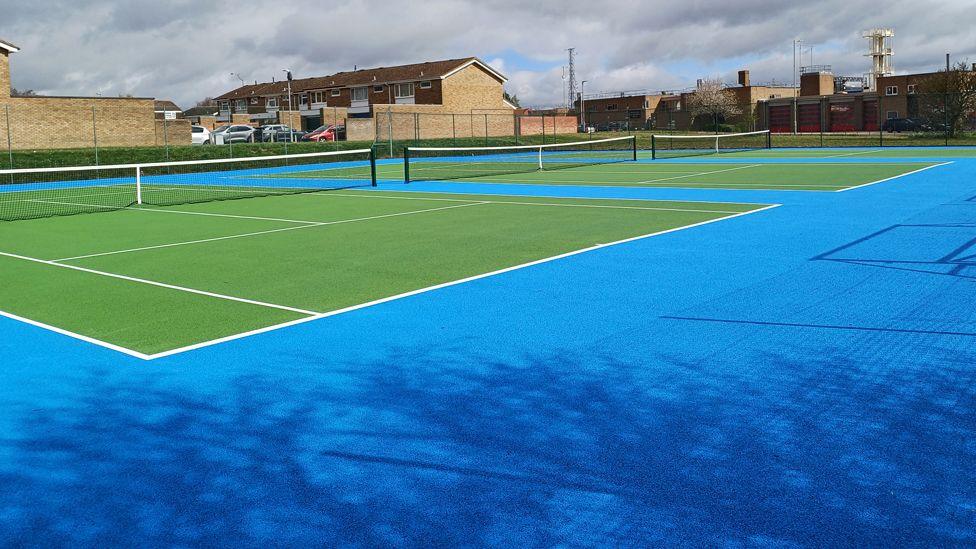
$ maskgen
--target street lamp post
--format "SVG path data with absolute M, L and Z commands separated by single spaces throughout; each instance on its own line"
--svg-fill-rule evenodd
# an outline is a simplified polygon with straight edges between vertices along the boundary
M 580 116 L 581 124 L 584 133 L 588 133 L 588 129 L 586 124 L 585 109 L 585 85 L 588 81 L 584 80 L 581 81 L 580 102 Z
M 294 138 L 293 119 L 293 114 L 292 93 L 291 88 L 292 74 L 290 70 L 286 68 L 281 70 L 286 73 L 287 81 L 287 87 L 289 110 L 289 142 L 293 142 Z

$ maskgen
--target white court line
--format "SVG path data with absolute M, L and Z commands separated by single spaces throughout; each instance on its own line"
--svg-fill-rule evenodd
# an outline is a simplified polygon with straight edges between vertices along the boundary
M 0 310 L 0 316 L 4 317 L 33 326 L 75 339 L 144 360 L 152 360 L 151 356 L 140 352 L 116 345 L 67 330 Z
M 835 192 L 844 192 L 889 181 L 907 176 L 931 169 L 955 163 L 952 161 L 947 161 L 918 169 L 901 174 L 875 181 L 834 191 Z
M 490 204 L 506 204 L 538 206 L 595 208 L 657 211 L 697 212 L 710 213 L 742 213 L 738 211 L 714 210 L 687 208 L 649 207 L 639 206 L 625 206 L 590 204 L 569 204 L 514 201 L 480 200 L 479 202 Z M 382 199 L 431 201 L 464 202 L 471 202 L 471 200 L 460 199 L 389 196 L 384 195 L 368 196 L 332 193 L 309 193 L 309 195 L 327 197 L 331 196 Z M 623 201 L 640 201 L 633 199 L 617 199 Z M 501 196 L 519 196 L 517 195 L 497 195 Z M 654 202 L 649 200 L 645 202 Z
M 537 187 L 542 186 L 558 186 L 565 187 L 567 183 L 583 183 L 582 187 L 650 188 L 659 188 L 709 190 L 730 190 L 735 191 L 748 190 L 761 191 L 768 190 L 798 192 L 823 192 L 818 189 L 834 190 L 843 188 L 843 185 L 801 184 L 769 184 L 747 183 L 691 183 L 681 186 L 658 185 L 651 183 L 608 182 L 598 183 L 591 181 L 573 181 L 560 179 L 558 184 L 542 180 L 526 184 L 526 180 L 456 180 L 434 181 L 438 183 L 480 184 L 489 185 L 502 184 L 507 185 Z M 660 201 L 663 199 L 639 199 L 638 200 Z M 734 187 L 745 187 L 740 189 Z
M 31 202 L 37 202 L 53 204 L 81 206 L 107 209 L 118 210 L 127 210 L 145 212 L 170 213 L 177 214 L 205 216 L 212 217 L 231 218 L 253 220 L 270 221 L 301 224 L 316 224 L 321 222 L 256 216 L 250 216 L 204 212 L 199 212 L 153 208 L 142 206 L 137 207 L 131 206 L 119 207 L 94 204 L 68 202 L 48 200 L 35 199 Z
M 51 260 L 47 260 L 5 252 L 0 252 L 0 256 L 57 267 L 117 279 L 153 286 L 221 299 L 288 311 L 308 315 L 315 315 L 320 313 L 281 305 L 221 294 L 149 280 L 96 270 L 78 266 L 65 264 Z
M 871 153 L 880 152 L 884 152 L 880 150 L 868 150 L 866 151 L 858 151 L 854 152 L 823 156 L 822 158 L 834 158 L 852 156 Z
M 313 228 L 395 217 L 430 212 L 480 205 L 486 202 L 470 201 L 463 204 L 388 214 L 358 218 L 323 222 L 318 222 L 302 225 L 217 237 L 157 245 L 103 252 L 53 260 L 57 262 L 71 261 L 104 256 L 189 245 L 249 237 L 296 230 Z
M 684 178 L 728 172 L 758 167 L 764 164 L 749 164 L 751 165 L 740 166 L 732 168 L 682 175 L 666 178 L 662 178 L 643 181 L 638 182 L 637 184 L 654 183 Z
M 489 272 L 431 286 L 320 314 L 313 317 L 305 318 L 196 344 L 149 355 L 146 360 L 154 360 L 244 338 L 354 311 L 457 285 L 503 274 L 597 250 L 697 227 L 763 211 L 781 206 L 781 204 L 774 204 L 746 212 L 742 212 L 697 223 L 632 237 L 608 243 L 601 244 Z

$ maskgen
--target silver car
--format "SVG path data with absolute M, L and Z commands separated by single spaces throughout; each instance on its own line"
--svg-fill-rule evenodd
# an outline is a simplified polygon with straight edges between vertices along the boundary
M 251 126 L 237 124 L 233 125 L 227 125 L 219 127 L 212 132 L 211 137 L 211 141 L 216 144 L 224 143 L 245 142 L 254 142 L 255 129 Z

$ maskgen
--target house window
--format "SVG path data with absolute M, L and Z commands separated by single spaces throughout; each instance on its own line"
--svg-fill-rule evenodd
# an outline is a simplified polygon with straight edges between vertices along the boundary
M 313 102 L 316 103 L 323 103 L 324 101 L 323 92 L 319 91 L 315 91 L 317 92 L 313 92 Z
M 898 112 L 896 111 L 887 111 L 886 114 L 886 118 L 890 120 L 890 119 L 894 119 L 898 118 Z
M 617 105 L 615 104 L 607 104 L 606 106 L 606 110 L 609 111 L 616 111 L 617 109 Z
M 896 86 L 887 86 L 885 89 L 885 94 L 888 96 L 894 96 L 898 95 L 898 87 Z
M 645 100 L 644 103 L 644 108 L 646 109 L 650 108 L 650 102 L 647 100 Z
M 244 99 L 240 99 L 235 101 L 235 111 L 238 112 L 245 112 L 247 111 L 247 107 L 246 102 Z
M 917 90 L 917 88 L 915 84 L 911 84 L 907 85 L 907 93 L 910 94 L 916 94 Z
M 352 88 L 351 93 L 351 101 L 368 101 L 368 93 L 366 87 L 359 87 L 357 88 Z
M 420 84 L 420 88 L 423 89 L 429 89 L 433 86 L 432 85 L 431 81 L 421 81 Z
M 332 89 L 330 93 L 331 96 L 334 97 L 339 97 L 340 95 L 340 90 L 338 89 Z
M 270 109 L 276 109 L 278 106 L 277 98 L 275 97 L 271 97 L 269 98 L 268 98 L 266 103 L 266 107 Z
M 628 118 L 631 119 L 640 119 L 642 116 L 642 110 L 634 109 L 630 109 L 632 110 L 628 110 Z
M 229 101 L 222 101 L 218 104 L 220 105 L 220 110 L 226 112 L 230 111 L 230 105 Z
M 405 98 L 414 97 L 415 93 L 413 83 L 406 83 L 404 84 L 396 84 L 395 87 L 394 94 L 396 98 Z
M 308 103 L 308 94 L 304 93 L 300 95 L 300 105 L 305 107 Z
M 384 90 L 384 86 L 382 85 L 374 85 L 373 88 L 374 93 L 382 93 Z

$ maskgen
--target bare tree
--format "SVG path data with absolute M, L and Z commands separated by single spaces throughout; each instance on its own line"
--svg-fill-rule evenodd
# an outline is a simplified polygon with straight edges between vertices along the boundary
M 721 81 L 717 79 L 702 79 L 695 92 L 689 95 L 687 102 L 687 106 L 693 122 L 702 117 L 711 118 L 717 133 L 719 121 L 741 114 L 742 110 L 734 93 L 726 89 Z
M 959 62 L 947 72 L 943 70 L 924 79 L 917 87 L 917 95 L 923 98 L 919 106 L 932 125 L 944 126 L 950 138 L 956 137 L 959 132 L 964 130 L 976 115 L 976 70 L 971 70 L 966 62 Z
M 19 90 L 16 88 L 12 88 L 10 93 L 11 97 L 29 97 L 37 95 L 33 89 L 27 89 Z

